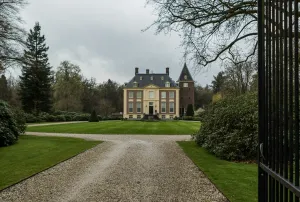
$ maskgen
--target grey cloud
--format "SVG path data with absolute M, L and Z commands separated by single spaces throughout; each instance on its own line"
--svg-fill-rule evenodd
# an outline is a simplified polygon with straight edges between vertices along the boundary
M 42 31 L 46 36 L 47 42 L 50 47 L 49 54 L 50 62 L 52 66 L 57 67 L 62 60 L 68 60 L 80 66 L 85 77 L 95 77 L 99 83 L 109 78 L 123 83 L 129 81 L 132 77 L 136 66 L 140 67 L 140 71 L 144 71 L 149 68 L 155 72 L 164 72 L 167 66 L 171 68 L 170 71 L 172 79 L 177 79 L 184 62 L 182 55 L 183 50 L 179 47 L 180 43 L 180 39 L 176 33 L 169 35 L 154 35 L 154 30 L 150 30 L 146 32 L 140 31 L 151 24 L 156 17 L 152 15 L 153 9 L 149 6 L 145 8 L 145 1 L 139 0 L 123 1 L 125 0 L 112 0 L 108 1 L 98 0 L 87 0 L 83 1 L 75 0 L 31 0 L 22 13 L 23 18 L 26 23 L 26 28 L 29 29 L 33 27 L 35 21 L 39 21 L 42 27 Z M 199 83 L 203 85 L 211 82 L 212 75 L 217 73 L 220 69 L 215 67 L 197 74 L 194 79 Z

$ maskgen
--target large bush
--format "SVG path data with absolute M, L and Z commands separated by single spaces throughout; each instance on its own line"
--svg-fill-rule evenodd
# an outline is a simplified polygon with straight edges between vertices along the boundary
M 205 148 L 210 152 L 223 159 L 230 160 L 253 160 L 257 157 L 258 131 L 258 110 L 257 93 L 250 93 L 233 98 L 225 98 L 213 104 L 205 111 L 200 130 L 195 136 L 196 142 L 201 146 Z
M 10 109 L 10 108 L 5 102 L 1 101 L 0 102 L 0 147 L 7 146 L 14 144 L 18 139 L 19 135 L 23 134 L 25 130 L 25 122 L 23 118 L 22 112 L 20 111 Z

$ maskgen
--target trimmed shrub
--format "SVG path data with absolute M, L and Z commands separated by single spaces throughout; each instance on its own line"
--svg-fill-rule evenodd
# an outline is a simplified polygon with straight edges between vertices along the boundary
M 198 145 L 203 147 L 220 158 L 228 160 L 236 160 L 240 161 L 247 160 L 255 160 L 257 156 L 258 134 L 258 110 L 257 93 L 249 93 L 233 98 L 225 98 L 211 105 L 202 115 L 202 122 L 200 130 L 194 137 Z
M 25 123 L 24 125 L 23 120 L 20 116 L 17 120 L 18 115 L 21 115 L 22 112 L 12 111 L 14 110 L 10 109 L 9 105 L 2 101 L 0 101 L 0 147 L 7 146 L 11 145 L 17 142 L 19 135 L 23 134 L 25 130 Z
M 89 122 L 99 122 L 99 120 L 95 110 L 93 110 L 89 119 Z
M 187 108 L 186 115 L 187 116 L 194 116 L 194 112 L 193 105 L 191 104 L 189 104 Z

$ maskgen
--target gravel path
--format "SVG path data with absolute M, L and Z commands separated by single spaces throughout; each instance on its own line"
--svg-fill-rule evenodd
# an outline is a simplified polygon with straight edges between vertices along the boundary
M 201 201 L 205 202 L 218 201 L 226 201 L 226 199 L 182 151 L 175 141 L 182 140 L 189 140 L 190 136 L 183 135 L 178 136 L 174 135 L 170 136 L 164 135 L 101 135 L 67 134 L 52 134 L 58 136 L 77 137 L 96 140 L 104 140 L 107 141 L 75 157 L 41 173 L 5 190 L 0 193 L 0 201 L 8 202 L 35 201 L 39 202 L 46 201 L 60 202 L 61 201 L 73 201 L 77 202 L 90 201 L 182 201 Z M 49 136 L 50 134 L 44 133 L 29 133 L 36 135 Z

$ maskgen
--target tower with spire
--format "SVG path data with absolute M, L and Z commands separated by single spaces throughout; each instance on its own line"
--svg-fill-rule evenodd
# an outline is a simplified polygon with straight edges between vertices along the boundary
M 185 115 L 185 113 L 189 104 L 192 104 L 194 107 L 194 96 L 195 88 L 194 81 L 187 67 L 186 63 L 185 63 L 182 70 L 178 80 L 179 88 L 180 86 L 179 96 L 180 102 L 179 100 L 180 106 L 179 105 L 180 116 L 181 116 Z

